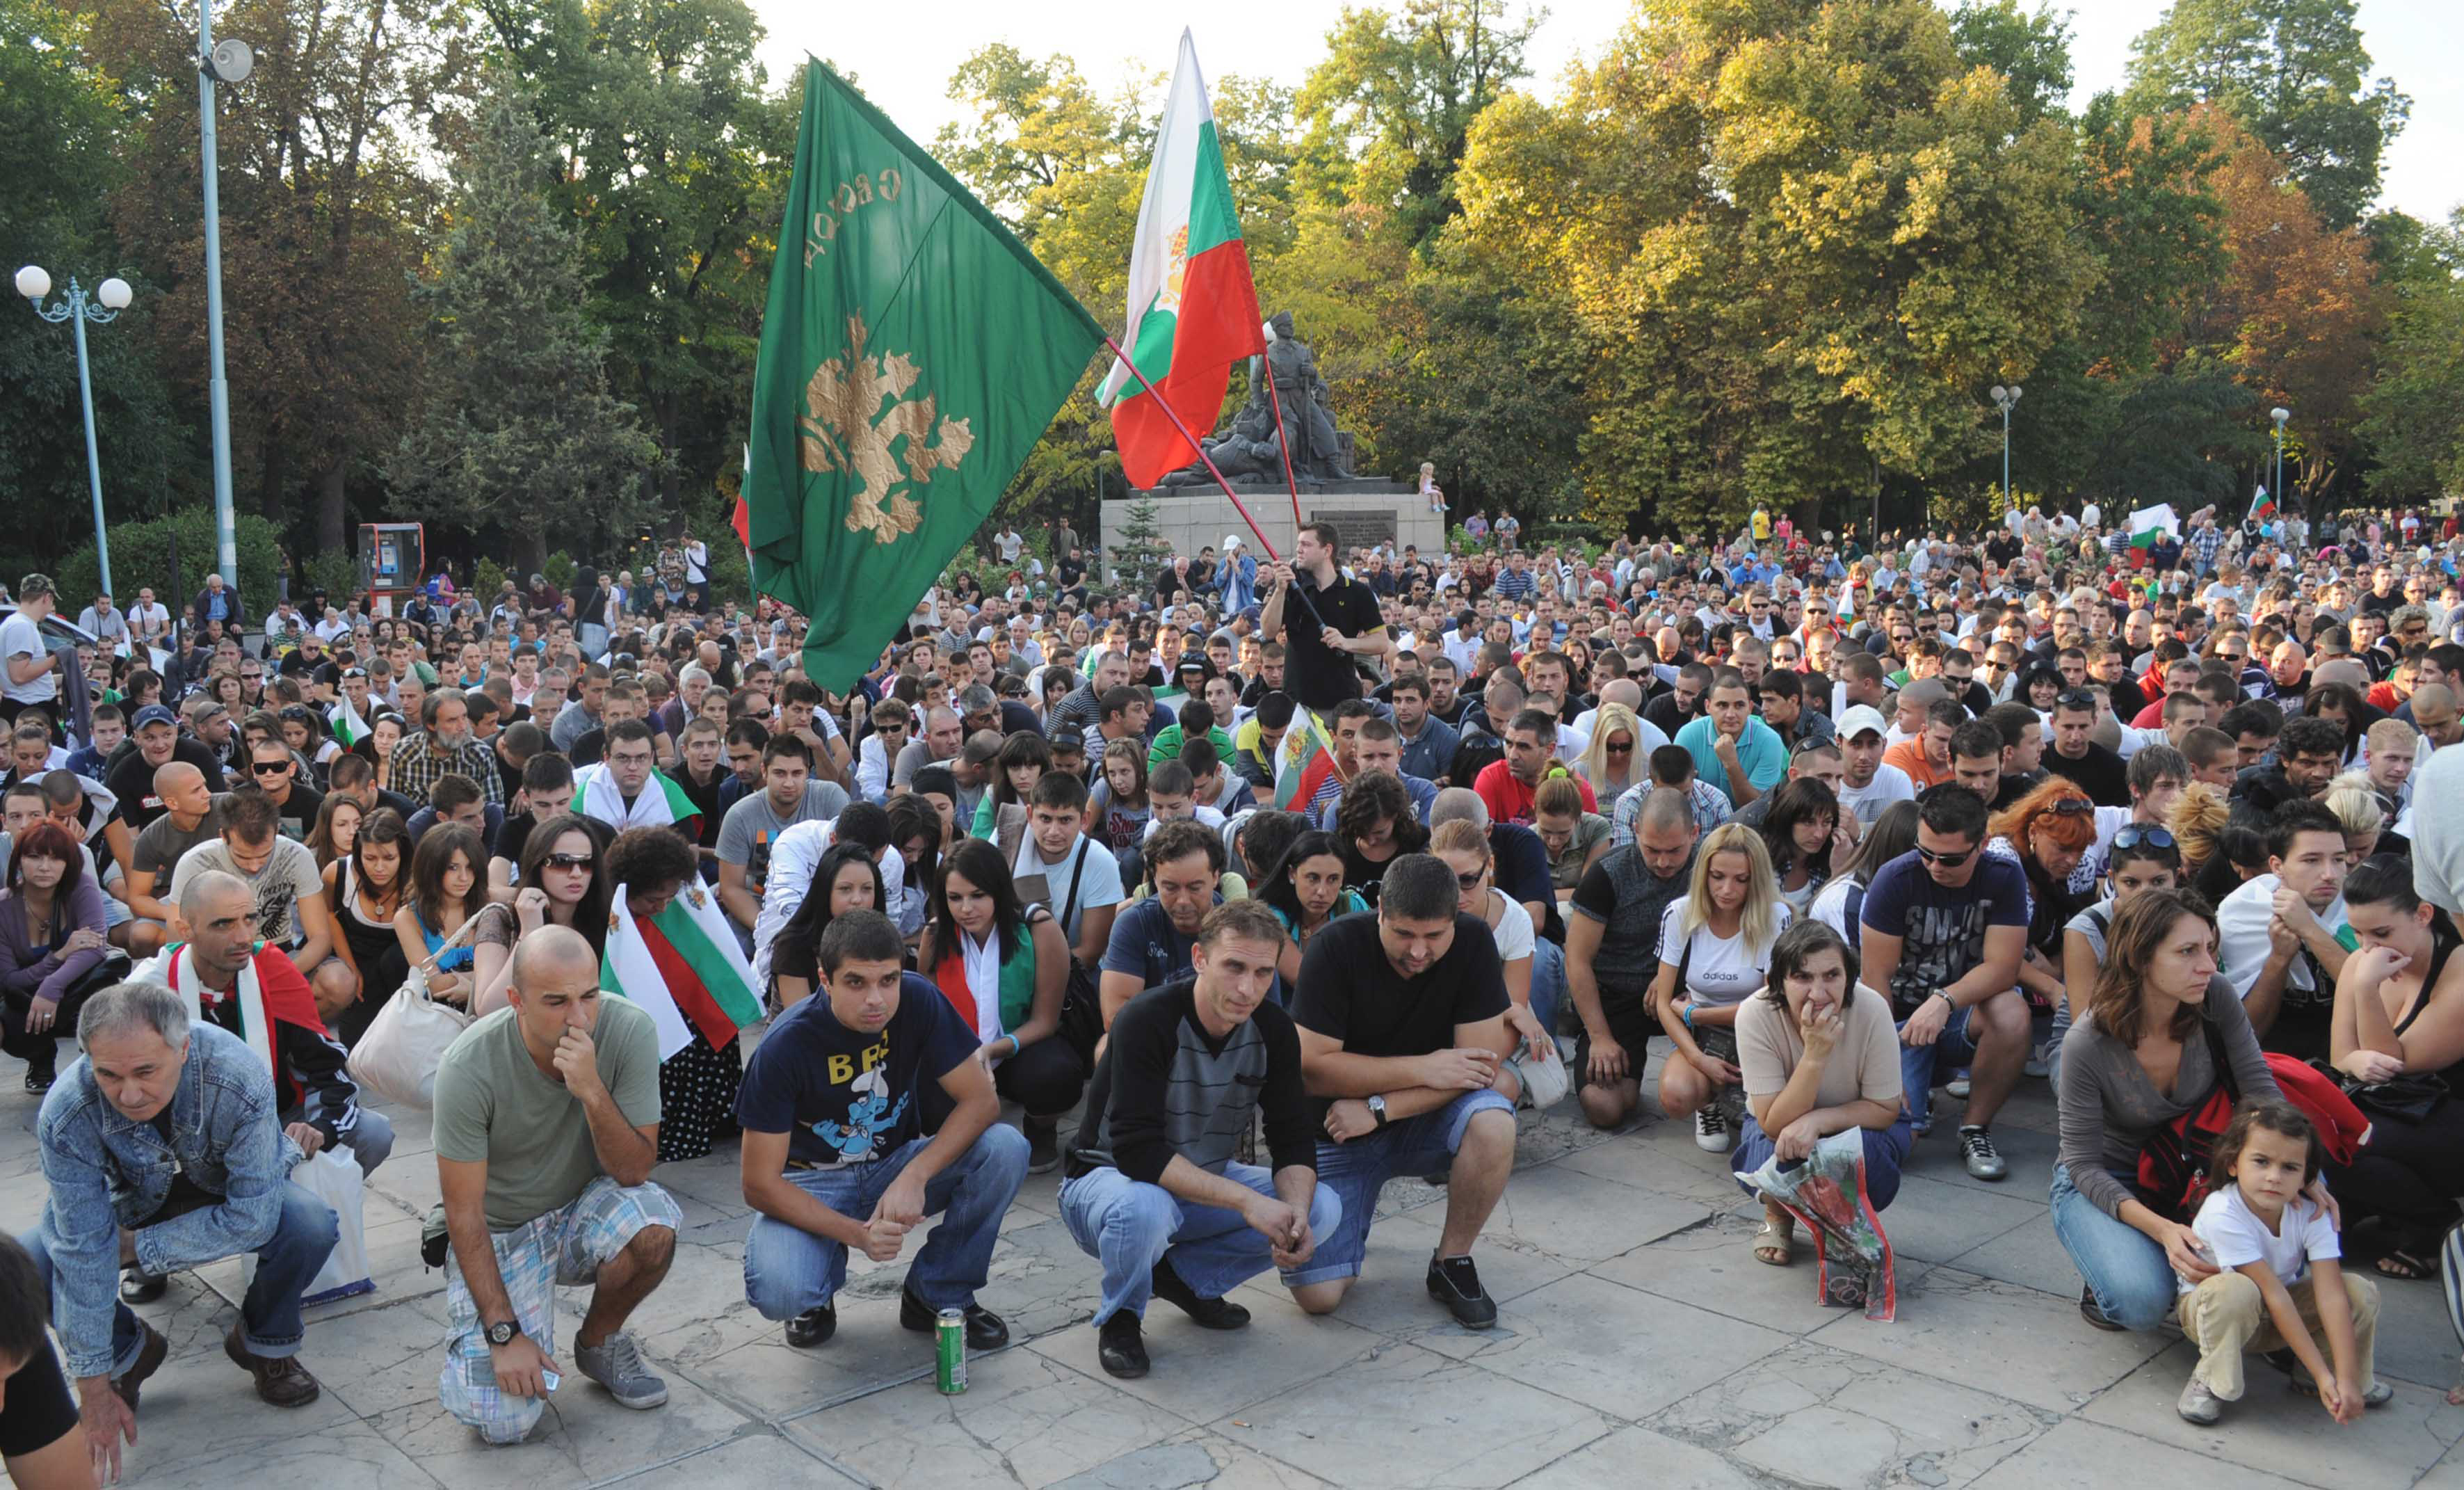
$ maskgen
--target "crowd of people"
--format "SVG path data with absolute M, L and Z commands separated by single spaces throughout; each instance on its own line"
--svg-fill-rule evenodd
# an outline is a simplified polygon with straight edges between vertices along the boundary
M 2464 835 L 2441 776 L 2464 777 L 2464 545 L 2453 518 L 2218 519 L 2137 547 L 2088 510 L 1965 532 L 1836 538 L 1757 512 L 1742 532 L 1577 552 L 1485 523 L 1467 552 L 1351 548 L 1322 524 L 1263 563 L 1236 539 L 1123 587 L 1059 532 L 1040 558 L 1004 525 L 994 576 L 949 575 L 846 693 L 804 676 L 801 616 L 709 599 L 700 566 L 472 594 L 444 575 L 385 612 L 319 594 L 251 618 L 217 579 L 174 626 L 148 591 L 125 613 L 97 595 L 75 640 L 42 631 L 71 601 L 28 574 L 0 631 L 9 770 L 0 783 L 0 1048 L 23 1062 L 50 1198 L 39 1227 L 0 1253 L 1 1451 L 24 1486 L 114 1477 L 165 1340 L 141 1314 L 171 1274 L 240 1253 L 258 1262 L 226 1351 L 275 1407 L 315 1401 L 299 1297 L 336 1244 L 338 1215 L 290 1175 L 326 1150 L 375 1170 L 393 1145 L 351 1061 L 407 982 L 468 1022 L 431 1072 L 439 1190 L 427 1254 L 449 1277 L 439 1398 L 488 1442 L 519 1442 L 559 1383 L 555 1290 L 591 1288 L 569 1362 L 627 1408 L 667 1400 L 626 1322 L 670 1270 L 680 1213 L 655 1168 L 735 1146 L 749 1206 L 744 1297 L 803 1350 L 832 1339 L 849 1255 L 907 1261 L 899 1323 L 998 1347 L 1010 1328 L 979 1301 L 1002 1217 L 1027 1174 L 1060 1169 L 1062 1218 L 1103 1275 L 1093 1323 L 1105 1370 L 1143 1376 L 1154 1298 L 1213 1330 L 1248 1322 L 1231 1289 L 1271 1267 L 1301 1310 L 1335 1313 L 1360 1279 L 1381 1188 L 1399 1175 L 1445 1186 L 1424 1287 L 1464 1327 L 1497 1321 L 1474 1254 L 1514 1167 L 1517 1109 L 1559 1102 L 1604 1129 L 1657 1111 L 1751 1179 L 1857 1134 L 1866 1200 L 1886 1213 L 1913 1147 L 1940 1129 L 1976 1180 L 2009 1178 L 1993 1122 L 2025 1082 L 2049 1081 L 2060 1114 L 2052 1216 L 2096 1328 L 2181 1327 L 2202 1351 L 2179 1411 L 2207 1423 L 2243 1392 L 2242 1352 L 2265 1348 L 2341 1422 L 2387 1398 L 2369 1361 L 2382 1280 L 2427 1306 L 2464 1181 L 2464 1119 L 2445 1079 L 2464 1056 Z M 764 1006 L 757 1039 L 693 1003 L 683 946 L 659 966 L 676 1019 L 609 990 L 610 926 L 649 923 L 681 897 L 715 909 Z M 1793 1211 L 1770 1198 L 1750 1256 L 1777 1267 L 1803 1260 Z

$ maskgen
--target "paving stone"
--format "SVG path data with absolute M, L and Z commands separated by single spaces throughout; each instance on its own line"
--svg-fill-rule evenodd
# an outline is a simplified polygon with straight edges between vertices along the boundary
M 1504 1248 L 1546 1256 L 1577 1267 L 1604 1260 L 1709 1220 L 1711 1208 L 1694 1201 L 1623 1190 L 1603 1193 L 1595 1179 L 1553 1166 L 1516 1176 L 1508 1185 L 1482 1233 L 1481 1249 Z M 1442 1227 L 1442 1208 L 1433 1208 L 1413 1217 Z
M 1578 1274 L 1523 1296 L 1504 1307 L 1492 1338 L 1467 1359 L 1483 1368 L 1577 1401 L 1620 1418 L 1640 1419 L 1786 1345 L 1787 1335 L 1654 1296 L 1638 1295 L 1600 1279 Z
M 209 1452 L 165 1463 L 148 1463 L 138 1454 L 122 1463 L 142 1466 L 126 1474 L 121 1483 L 133 1486 L 188 1486 L 245 1485 L 250 1490 L 434 1490 L 440 1483 L 412 1457 L 385 1439 L 375 1429 L 353 1420 L 326 1429 L 271 1440 L 223 1434 L 214 1435 Z
M 1707 1224 L 1664 1237 L 1648 1246 L 1586 1269 L 1593 1276 L 1773 1329 L 1802 1335 L 1823 1327 L 1839 1318 L 1840 1312 L 1820 1302 L 1811 1243 L 1800 1232 L 1795 1264 L 1779 1268 L 1755 1260 L 1749 1250 L 1761 1215 L 1757 1210 L 1726 1213 Z M 1929 1265 L 1914 1258 L 1896 1257 L 1896 1279 L 1904 1291 Z
M 733 1437 L 754 1420 L 655 1359 L 649 1364 L 668 1383 L 671 1399 L 662 1407 L 646 1411 L 626 1410 L 574 1367 L 569 1334 L 561 1334 L 556 1358 L 564 1377 L 539 1424 L 520 1446 L 491 1446 L 447 1412 L 431 1390 L 424 1400 L 373 1415 L 366 1421 L 450 1490 L 495 1490 L 495 1486 L 538 1490 L 543 1485 L 589 1485 L 645 1465 L 665 1462 Z
M 1881 1323 L 1847 1313 L 1810 1337 L 1819 1345 L 1865 1356 L 1942 1380 L 1966 1384 L 2057 1412 L 2067 1412 L 2128 1373 L 2164 1346 L 2162 1337 L 2097 1331 L 2079 1318 L 2074 1301 L 1939 1266 L 1900 1290 L 1896 1323 Z
M 2245 1395 L 2240 1402 L 2225 1405 L 2222 1423 L 2211 1429 L 2183 1422 L 2173 1407 L 2198 1355 L 2186 1340 L 2178 1342 L 2102 1394 L 2079 1413 L 2082 1418 L 2183 1449 L 2338 1490 L 2402 1490 L 2437 1463 L 2464 1435 L 2464 1413 L 2445 1404 L 2443 1390 L 2397 1383 L 2395 1399 L 2348 1427 L 2338 1427 L 2313 1397 L 2293 1392 L 2288 1380 L 2259 1360 L 2247 1362 Z
M 605 1483 L 612 1485 L 786 1485 L 820 1490 L 850 1490 L 865 1482 L 829 1465 L 810 1447 L 779 1432 L 761 1431 L 736 1437 L 673 1462 L 647 1466 L 633 1474 Z
M 1508 1485 L 1608 1431 L 1609 1421 L 1573 1401 L 1405 1343 L 1380 1349 L 1353 1366 L 1298 1387 L 1237 1413 L 1248 1426 L 1239 1440 L 1351 1490 L 1441 1486 L 1455 1490 Z M 1232 1433 L 1228 1417 L 1212 1425 L 1218 1433 Z
M 1341 1368 L 1387 1342 L 1384 1338 L 1335 1316 L 1309 1317 L 1279 1290 L 1260 1290 L 1262 1296 L 1239 1301 L 1253 1311 L 1251 1324 L 1234 1332 L 1202 1329 L 1167 1302 L 1153 1303 L 1143 1319 L 1143 1334 L 1154 1367 L 1148 1377 L 1121 1382 L 1104 1373 L 1098 1356 L 1098 1333 L 1091 1323 L 1074 1323 L 1034 1341 L 1034 1350 L 1198 1424 L 1207 1423 L 1304 1382 Z
M 1914 1143 L 1904 1173 L 1992 1192 L 2018 1194 L 2042 1202 L 2047 1195 L 2057 1145 L 2052 1130 L 2016 1123 L 2005 1125 L 1997 1120 L 1992 1131 L 1996 1145 L 2010 1170 L 2002 1181 L 1982 1181 L 1968 1174 L 1957 1145 L 1956 1131 L 1963 1103 L 1935 1093 L 1935 1124 L 1930 1135 Z
M 2260 1471 L 2236 1469 L 2226 1475 L 2208 1457 L 2169 1447 L 2129 1434 L 2073 1418 L 2058 1425 L 1973 1481 L 1974 1490 L 2069 1490 L 2123 1483 L 2146 1486 L 2230 1486 L 2232 1490 L 2304 1490 L 2301 1482 Z
M 1766 1481 L 1733 1464 L 1716 1453 L 1637 1427 L 1628 1427 L 1588 1443 L 1517 1482 L 1517 1490 L 1632 1490 L 1640 1482 L 1659 1490 L 1760 1490 Z
M 1959 1270 L 2071 1300 L 2075 1305 L 2083 1281 L 2054 1231 L 2049 1209 L 2035 1217 L 1950 1259 Z
M 1426 1290 L 1425 1276 L 1441 1233 L 1437 1216 L 1414 1213 L 1376 1222 L 1370 1234 L 1362 1274 L 1332 1317 L 1356 1327 L 1397 1340 L 1410 1339 L 1441 1354 L 1461 1358 L 1485 1347 L 1489 1332 L 1464 1329 Z M 1501 1305 L 1567 1276 L 1573 1270 L 1565 1261 L 1537 1252 L 1492 1246 L 1485 1239 L 1473 1253 L 1484 1287 Z M 1235 1291 L 1255 1315 L 1293 1308 L 1289 1296 L 1273 1276 L 1261 1276 Z
M 304 1455 L 313 1457 L 319 1439 L 359 1430 L 361 1422 L 336 1393 L 325 1392 L 306 1407 L 286 1410 L 266 1405 L 255 1395 L 252 1376 L 223 1356 L 218 1339 L 214 1350 L 170 1359 L 143 1387 L 138 1416 L 139 1443 L 123 1447 L 124 1482 L 170 1485 L 253 1484 L 259 1472 L 283 1464 L 288 1485 L 305 1488 L 315 1482 L 297 1461 Z M 385 1463 L 398 1459 L 373 1445 L 361 1445 L 358 1457 Z M 314 1371 L 318 1360 L 303 1352 L 302 1360 Z M 425 1486 L 427 1479 L 414 1477 L 409 1483 Z
M 1905 1176 L 1892 1206 L 1881 1213 L 1881 1223 L 1897 1256 L 1936 1262 L 1951 1260 L 2030 1221 L 2046 1217 L 2050 1212 L 2043 1197 L 2007 1190 L 1960 1186 L 1923 1176 Z

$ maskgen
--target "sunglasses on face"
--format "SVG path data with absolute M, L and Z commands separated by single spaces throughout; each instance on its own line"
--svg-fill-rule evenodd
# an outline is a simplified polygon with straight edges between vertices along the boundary
M 591 867 L 593 860 L 589 855 L 551 854 L 544 861 L 546 866 L 565 870 L 586 869 Z
M 261 762 L 251 765 L 253 773 L 259 776 L 275 776 L 288 773 L 292 768 L 291 763 L 287 761 L 280 762 Z
M 1455 878 L 1461 890 L 1473 890 L 1480 886 L 1487 872 L 1485 866 L 1481 871 L 1470 873 L 1458 873 Z
M 1922 861 L 1947 868 L 1956 868 L 1965 863 L 1972 856 L 1974 850 L 1952 853 L 1942 853 L 1918 845 L 1915 851 Z

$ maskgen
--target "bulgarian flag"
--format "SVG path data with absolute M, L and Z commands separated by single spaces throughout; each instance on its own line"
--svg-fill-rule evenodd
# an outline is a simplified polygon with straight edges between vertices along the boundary
M 673 826 L 690 838 L 697 836 L 700 812 L 679 784 L 653 767 L 648 780 L 628 804 L 609 766 L 603 762 L 583 767 L 575 773 L 575 791 L 570 810 L 608 825 L 620 832 L 632 828 Z
M 353 746 L 371 732 L 364 719 L 360 715 L 347 697 L 339 699 L 327 711 L 327 718 L 336 739 L 346 748 Z
M 1272 806 L 1277 811 L 1305 811 L 1327 780 L 1336 774 L 1336 764 L 1331 745 L 1311 710 L 1296 705 L 1290 726 L 1278 751 L 1276 785 Z
M 2124 527 L 2129 534 L 2129 546 L 2143 550 L 2152 547 L 2162 537 L 2178 536 L 2179 521 L 2169 503 L 2163 503 L 2131 512 Z
M 697 1034 L 717 1051 L 763 1015 L 750 968 L 714 896 L 697 879 L 687 881 L 664 910 L 649 920 L 635 920 L 621 886 L 612 899 L 609 929 L 603 960 L 602 985 L 649 1012 L 657 1029 L 662 1061 L 683 1049 Z
M 1232 362 L 1265 354 L 1264 333 L 1250 268 L 1192 36 L 1185 29 L 1142 200 L 1129 277 L 1128 320 L 1121 345 L 1157 392 L 1150 393 L 1118 360 L 1098 388 L 1098 402 L 1110 409 L 1125 475 L 1133 487 L 1144 488 L 1197 457 L 1171 417 L 1197 433 L 1212 429 L 1222 405 Z M 1158 393 L 1171 409 L 1157 408 Z
M 2277 502 L 2263 483 L 2255 488 L 2249 511 L 2247 521 L 2254 523 L 2264 522 L 2277 511 Z

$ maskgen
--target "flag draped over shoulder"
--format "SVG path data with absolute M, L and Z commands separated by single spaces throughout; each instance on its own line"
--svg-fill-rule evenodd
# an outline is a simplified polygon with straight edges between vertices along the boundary
M 655 768 L 629 804 L 609 765 L 603 762 L 585 767 L 575 773 L 575 791 L 570 810 L 608 825 L 620 832 L 636 827 L 676 827 L 690 838 L 697 834 L 700 812 L 680 784 Z
M 1126 478 L 1132 487 L 1144 487 L 1197 458 L 1172 419 L 1201 434 L 1216 425 L 1233 361 L 1265 354 L 1265 341 L 1252 276 L 1193 37 L 1185 31 L 1142 199 L 1131 264 L 1124 347 L 1156 392 L 1150 393 L 1118 360 L 1098 389 L 1099 401 L 1110 408 Z M 1157 406 L 1158 393 L 1172 411 Z
M 602 973 L 603 987 L 628 999 L 652 1015 L 664 1061 L 698 1035 L 717 1050 L 762 1016 L 751 971 L 712 893 L 697 881 L 688 881 L 658 916 L 639 921 L 630 914 L 627 898 L 622 887 L 613 895 Z
M 926 589 L 986 518 L 1104 340 L 1103 329 L 985 207 L 825 65 L 807 64 L 802 126 L 767 303 L 755 378 L 744 510 L 756 588 L 803 612 L 811 622 L 803 660 L 814 683 L 842 694 L 875 661 Z

